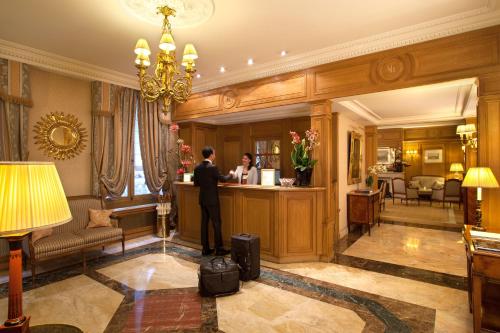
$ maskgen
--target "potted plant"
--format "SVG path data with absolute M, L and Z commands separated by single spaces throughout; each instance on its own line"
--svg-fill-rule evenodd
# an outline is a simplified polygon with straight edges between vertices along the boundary
M 317 160 L 312 159 L 312 152 L 315 146 L 319 145 L 318 139 L 319 137 L 319 131 L 312 129 L 306 131 L 305 138 L 301 138 L 296 132 L 290 131 L 292 139 L 293 151 L 292 149 L 291 155 L 292 165 L 296 173 L 296 185 L 301 186 L 309 186 L 311 181 L 312 171 L 314 166 L 317 162 Z

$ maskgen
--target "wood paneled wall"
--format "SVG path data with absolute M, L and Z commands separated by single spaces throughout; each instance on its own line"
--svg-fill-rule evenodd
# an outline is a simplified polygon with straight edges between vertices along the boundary
M 223 172 L 227 172 L 232 169 L 241 164 L 241 158 L 244 153 L 249 152 L 253 154 L 255 159 L 255 146 L 254 142 L 259 139 L 280 139 L 281 151 L 280 161 L 281 167 L 281 175 L 284 177 L 294 177 L 295 175 L 291 165 L 291 160 L 290 156 L 292 147 L 289 131 L 296 131 L 303 137 L 306 130 L 310 128 L 310 117 L 299 117 L 261 122 L 232 125 L 217 126 L 217 163 Z
M 211 125 L 199 123 L 190 122 L 180 124 L 179 137 L 183 139 L 185 143 L 192 146 L 195 163 L 200 163 L 204 159 L 200 151 L 206 146 L 211 146 L 216 149 L 217 140 L 216 139 L 217 127 Z
M 378 129 L 377 133 L 377 137 L 378 147 L 387 147 L 396 148 L 401 147 L 404 139 L 404 133 L 402 128 L 391 128 L 389 129 Z

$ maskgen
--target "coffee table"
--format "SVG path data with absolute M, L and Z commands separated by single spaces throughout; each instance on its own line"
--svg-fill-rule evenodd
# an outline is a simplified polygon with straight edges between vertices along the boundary
M 432 206 L 432 189 L 424 188 L 422 188 L 418 190 L 418 195 L 421 200 L 428 200 Z

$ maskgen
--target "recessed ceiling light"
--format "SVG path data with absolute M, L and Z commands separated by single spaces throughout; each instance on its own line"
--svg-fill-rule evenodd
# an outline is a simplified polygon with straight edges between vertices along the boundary
M 280 54 L 282 57 L 287 55 L 287 51 L 286 50 L 282 50 Z
M 247 62 L 248 65 L 253 65 L 254 63 L 253 59 L 251 58 L 249 58 Z
M 219 70 L 221 73 L 224 73 L 226 70 L 224 66 L 221 66 Z
M 198 79 L 201 78 L 201 74 L 197 73 L 199 74 L 196 74 L 196 78 Z

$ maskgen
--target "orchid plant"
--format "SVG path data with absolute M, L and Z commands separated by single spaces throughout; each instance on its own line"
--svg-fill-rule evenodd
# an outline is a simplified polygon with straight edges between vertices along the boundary
M 310 129 L 305 132 L 305 137 L 301 139 L 298 133 L 293 131 L 288 132 L 292 138 L 293 149 L 291 154 L 291 158 L 293 167 L 297 170 L 304 171 L 309 168 L 313 168 L 317 161 L 317 160 L 312 159 L 311 154 L 314 148 L 319 145 L 319 132 L 314 129 Z
M 190 170 L 194 163 L 194 158 L 192 152 L 192 146 L 185 144 L 183 139 L 179 138 L 176 140 L 177 145 L 175 153 L 179 164 L 176 173 L 178 175 L 182 175 Z M 169 128 L 170 132 L 177 133 L 179 129 L 179 127 L 176 123 L 172 123 Z

